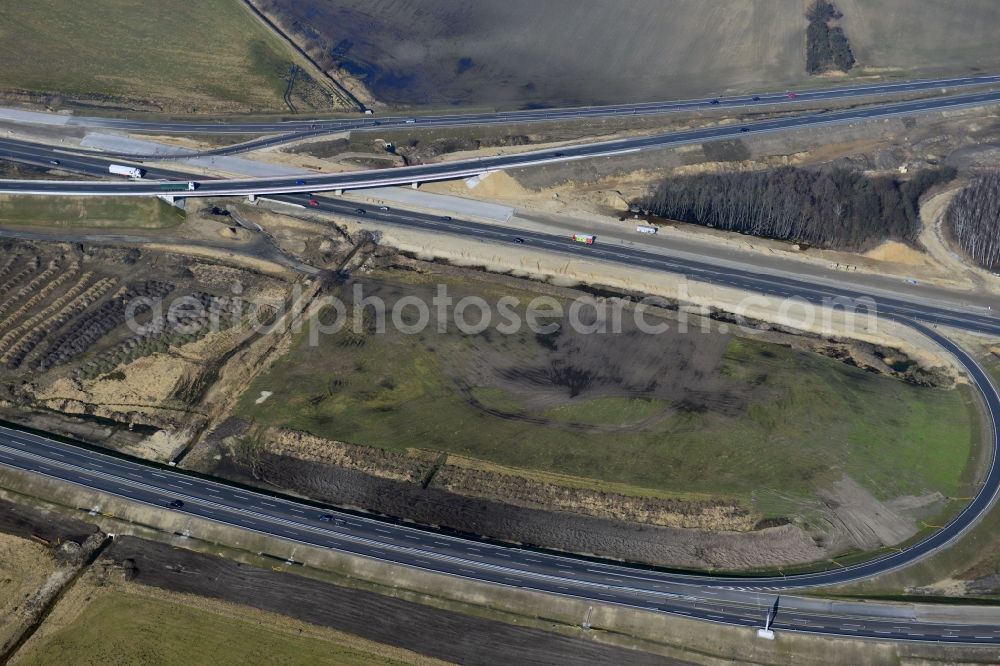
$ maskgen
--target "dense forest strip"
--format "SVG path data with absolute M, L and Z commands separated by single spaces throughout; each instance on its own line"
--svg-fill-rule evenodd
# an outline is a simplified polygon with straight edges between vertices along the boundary
M 1000 173 L 993 173 L 978 177 L 969 185 L 957 194 L 950 206 L 946 216 L 947 226 L 953 239 L 978 265 L 993 271 L 1000 271 Z
M 910 179 L 900 180 L 890 177 L 870 177 L 850 170 L 814 171 L 787 167 L 768 171 L 696 175 L 665 180 L 641 204 L 642 208 L 659 217 L 762 237 L 795 242 L 832 249 L 865 251 L 889 239 L 914 245 L 920 230 L 919 199 L 931 186 L 954 179 L 955 171 L 947 168 L 921 171 Z

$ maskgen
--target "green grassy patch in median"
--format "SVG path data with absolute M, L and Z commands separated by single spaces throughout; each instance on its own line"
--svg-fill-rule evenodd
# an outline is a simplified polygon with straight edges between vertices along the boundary
M 184 221 L 185 215 L 183 211 L 157 198 L 113 197 L 47 197 L 25 196 L 0 196 L 0 225 L 65 228 L 69 229 L 106 228 L 137 229 L 162 229 L 177 226 Z
M 290 352 L 256 380 L 239 402 L 238 414 L 261 423 L 306 431 L 327 438 L 395 450 L 432 449 L 518 469 L 563 475 L 635 489 L 635 494 L 684 497 L 693 494 L 730 498 L 774 517 L 806 512 L 817 491 L 848 475 L 883 501 L 905 495 L 956 494 L 972 452 L 975 413 L 969 392 L 921 387 L 865 371 L 825 356 L 748 338 L 698 331 L 651 336 L 631 329 L 616 335 L 579 335 L 564 328 L 554 336 L 540 336 L 526 329 L 507 336 L 490 329 L 475 336 L 429 329 L 419 334 L 353 332 L 350 324 L 339 333 L 319 337 L 318 347 L 309 346 L 307 331 L 296 340 Z M 405 295 L 431 296 L 421 278 L 394 276 L 392 282 L 366 282 L 366 291 L 392 302 Z M 450 293 L 497 297 L 487 288 L 452 283 Z M 274 393 L 264 404 L 255 404 L 262 390 Z M 526 302 L 532 295 L 508 291 Z

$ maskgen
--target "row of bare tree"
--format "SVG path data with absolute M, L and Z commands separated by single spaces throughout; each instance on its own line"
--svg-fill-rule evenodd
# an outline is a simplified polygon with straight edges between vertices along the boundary
M 1000 172 L 978 177 L 956 195 L 947 213 L 947 224 L 953 238 L 968 255 L 981 266 L 994 271 L 1000 270 Z
M 920 230 L 918 199 L 933 184 L 953 179 L 956 173 L 951 169 L 925 170 L 903 181 L 888 177 L 871 177 L 849 170 L 816 171 L 784 167 L 762 172 L 743 172 L 689 176 L 664 181 L 639 205 L 660 217 L 757 236 L 803 243 L 824 248 L 865 251 L 889 239 L 913 244 Z

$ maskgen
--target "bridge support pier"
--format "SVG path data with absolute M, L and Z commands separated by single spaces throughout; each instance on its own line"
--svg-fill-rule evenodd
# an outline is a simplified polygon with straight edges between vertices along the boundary
M 342 196 L 344 192 L 344 190 L 342 189 L 337 189 L 333 192 L 337 196 Z
M 419 184 L 418 182 L 415 182 L 411 183 L 411 188 L 415 190 L 416 190 L 419 188 Z
M 172 195 L 160 194 L 162 195 L 157 195 L 158 198 L 179 209 L 186 210 L 186 198 Z
M 257 201 L 257 195 L 255 194 L 249 194 L 247 197 L 247 202 L 255 204 Z

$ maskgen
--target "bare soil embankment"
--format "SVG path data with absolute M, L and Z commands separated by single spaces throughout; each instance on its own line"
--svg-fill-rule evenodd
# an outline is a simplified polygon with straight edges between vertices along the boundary
M 206 413 L 198 404 L 200 379 L 241 336 L 234 325 L 244 319 L 236 293 L 259 315 L 253 301 L 279 295 L 288 287 L 283 281 L 249 271 L 166 253 L 133 249 L 6 241 L 0 267 L 0 371 L 5 380 L 0 393 L 11 419 L 22 413 L 58 413 L 87 419 L 105 427 L 136 428 L 148 436 L 159 430 L 167 433 L 139 444 L 126 435 L 130 452 L 163 458 L 178 444 L 170 438 L 197 430 Z M 177 304 L 191 308 L 182 314 Z
M 422 489 L 420 485 L 373 476 L 359 471 L 291 458 L 268 455 L 263 459 L 259 479 L 252 478 L 235 465 L 224 463 L 214 471 L 228 477 L 296 491 L 333 504 L 358 508 L 389 516 L 402 516 L 422 524 L 443 526 L 463 533 L 488 536 L 505 541 L 575 553 L 588 553 L 631 561 L 655 564 L 670 563 L 679 567 L 729 569 L 764 568 L 823 559 L 828 554 L 826 549 L 791 524 L 747 533 L 665 528 L 641 523 L 590 517 L 576 512 L 564 512 L 519 506 L 501 501 L 463 495 L 432 487 Z

